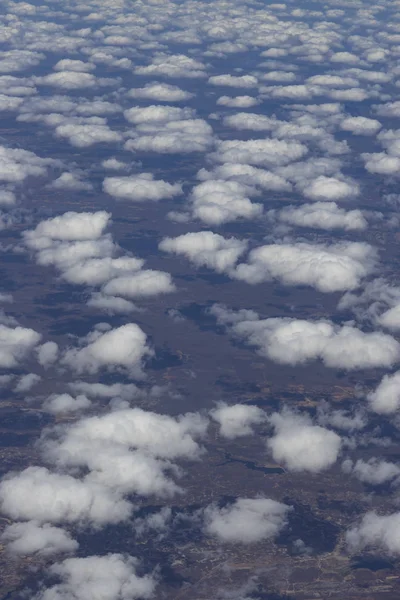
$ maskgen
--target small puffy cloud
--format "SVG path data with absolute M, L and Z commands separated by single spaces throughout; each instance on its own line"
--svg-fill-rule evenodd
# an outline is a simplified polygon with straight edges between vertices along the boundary
M 64 600 L 69 597 L 75 600 L 87 600 L 100 597 L 104 600 L 132 600 L 152 597 L 156 587 L 156 579 L 151 575 L 138 576 L 137 571 L 139 564 L 138 559 L 120 554 L 109 554 L 102 556 L 90 556 L 83 558 L 69 558 L 60 563 L 53 564 L 49 569 L 49 576 L 62 580 L 61 582 L 39 592 L 34 596 L 34 600 Z
M 193 118 L 195 114 L 194 110 L 187 107 L 183 108 L 174 107 L 162 105 L 152 105 L 144 107 L 134 106 L 124 111 L 124 116 L 127 121 L 136 125 L 157 123 L 161 125 L 169 122 L 170 121 L 174 121 Z
M 49 166 L 59 166 L 59 160 L 41 158 L 32 152 L 20 149 L 12 149 L 4 146 L 0 146 L 0 182 L 17 183 L 23 181 L 29 176 L 33 176 L 37 177 L 46 175 Z
M 334 63 L 355 64 L 359 62 L 360 60 L 358 56 L 349 52 L 344 51 L 342 52 L 337 52 L 332 55 L 330 59 L 330 61 Z
M 95 64 L 86 62 L 80 60 L 68 59 L 60 59 L 53 67 L 54 71 L 81 72 L 89 72 L 95 69 Z
M 78 118 L 63 122 L 55 127 L 55 133 L 56 137 L 67 139 L 71 145 L 80 148 L 86 148 L 98 143 L 112 143 L 121 141 L 122 138 L 120 133 L 109 128 L 104 119 L 99 117 L 91 117 L 80 123 Z
M 375 105 L 376 114 L 379 116 L 390 117 L 400 117 L 400 100 L 395 100 L 397 101 L 390 102 L 383 104 L 379 105 Z
M 67 212 L 62 215 L 40 222 L 34 230 L 25 233 L 25 240 L 29 247 L 34 247 L 35 242 L 41 238 L 48 238 L 56 240 L 68 241 L 89 240 L 95 240 L 99 238 L 110 222 L 111 214 L 104 211 L 99 211 L 94 213 L 84 212 Z
M 39 344 L 42 335 L 31 329 L 18 326 L 14 328 L 1 324 L 0 325 L 0 368 L 10 368 L 17 367 L 22 360 Z
M 6 544 L 8 551 L 14 554 L 19 555 L 26 556 L 34 554 L 45 557 L 60 553 L 73 553 L 78 549 L 79 545 L 77 541 L 73 540 L 69 533 L 65 530 L 46 523 L 41 524 L 35 521 L 14 523 L 6 527 L 1 537 L 1 541 Z
M 327 321 L 307 321 L 302 319 L 282 318 L 272 318 L 259 320 L 257 313 L 245 310 L 236 312 L 231 311 L 220 305 L 213 305 L 210 311 L 221 324 L 228 325 L 232 334 L 244 340 L 251 346 L 255 346 L 260 354 L 278 363 L 292 365 L 303 364 L 311 360 L 321 359 L 327 367 L 350 370 L 383 367 L 390 367 L 400 360 L 400 344 L 392 337 L 379 332 L 365 333 L 349 325 L 339 326 Z
M 30 391 L 42 378 L 38 375 L 33 373 L 29 373 L 20 377 L 17 384 L 13 390 L 17 393 L 24 393 Z
M 267 498 L 238 498 L 233 504 L 222 508 L 211 505 L 204 510 L 205 530 L 208 535 L 216 537 L 222 542 L 233 543 L 255 543 L 265 539 L 273 538 L 283 529 L 287 522 L 287 514 L 291 507 L 281 503 Z
M 174 238 L 166 238 L 159 243 L 159 247 L 162 251 L 186 256 L 191 262 L 197 266 L 206 266 L 219 272 L 223 272 L 233 267 L 236 263 L 239 256 L 246 250 L 247 242 L 233 237 L 227 238 L 209 231 L 203 231 L 185 234 Z
M 144 87 L 131 89 L 127 94 L 130 97 L 134 98 L 166 102 L 179 102 L 187 100 L 193 97 L 193 94 L 181 89 L 178 86 L 174 85 L 156 82 L 146 84 Z
M 391 330 L 396 331 L 400 329 L 400 304 L 396 304 L 381 314 L 377 319 L 377 321 L 381 326 Z
M 350 550 L 353 552 L 357 552 L 367 547 L 378 547 L 391 555 L 396 555 L 400 553 L 400 512 L 395 513 L 388 515 L 378 515 L 376 512 L 372 511 L 365 514 L 360 523 L 348 531 L 346 535 L 346 540 Z
M 42 523 L 49 522 L 53 523 L 62 522 L 87 522 L 97 525 L 121 522 L 129 517 L 132 509 L 131 505 L 112 491 L 94 483 L 81 481 L 70 476 L 52 473 L 46 468 L 32 466 L 17 474 L 9 474 L 0 483 L 0 503 L 2 512 L 14 520 L 34 520 Z
M 374 119 L 358 116 L 360 117 L 349 117 L 343 120 L 340 125 L 341 129 L 345 131 L 349 131 L 356 135 L 375 135 L 379 130 L 382 126 L 380 122 Z
M 110 296 L 121 296 L 131 298 L 138 298 L 174 292 L 176 288 L 172 281 L 171 274 L 160 271 L 146 269 L 131 274 L 113 278 L 103 286 L 102 290 L 103 294 Z
M 218 86 L 232 87 L 241 88 L 252 88 L 257 87 L 258 83 L 257 78 L 251 75 L 235 76 L 228 74 L 219 75 L 213 76 L 208 79 L 208 83 L 211 85 Z
M 85 72 L 71 71 L 65 70 L 39 77 L 34 77 L 34 83 L 54 87 L 61 88 L 67 90 L 73 90 L 85 88 L 93 88 L 98 86 L 102 80 L 98 80 L 93 74 Z
M 303 157 L 308 151 L 306 146 L 300 142 L 271 139 L 253 139 L 249 140 L 227 140 L 218 142 L 217 146 L 217 150 L 212 156 L 217 162 L 224 163 L 236 163 L 249 164 L 257 166 L 274 167 L 286 165 Z
M 260 188 L 264 190 L 281 191 L 292 191 L 292 186 L 288 181 L 279 175 L 267 170 L 254 167 L 250 165 L 237 163 L 225 163 L 215 167 L 211 172 L 203 168 L 197 174 L 197 179 L 202 181 L 213 180 L 235 181 L 247 187 L 252 194 L 254 189 Z
M 326 469 L 333 465 L 336 461 L 341 448 L 341 437 L 335 433 L 318 425 L 313 425 L 309 417 L 286 411 L 275 413 L 268 418 L 275 431 L 274 435 L 268 440 L 267 444 L 271 451 L 274 460 L 279 463 L 283 463 L 290 471 L 305 471 L 316 473 Z
M 400 172 L 400 158 L 396 156 L 390 156 L 384 152 L 378 153 L 365 153 L 361 154 L 361 158 L 365 159 L 365 169 L 369 172 L 374 174 L 385 175 L 392 175 L 396 174 Z
M 199 78 L 206 77 L 205 68 L 204 64 L 197 60 L 182 54 L 170 55 L 159 53 L 153 58 L 153 62 L 147 66 L 139 66 L 135 68 L 135 74 L 149 76 L 158 75 L 163 77 L 180 78 Z
M 210 125 L 204 119 L 181 119 L 164 122 L 157 122 L 138 125 L 135 131 L 131 132 L 132 138 L 127 140 L 124 146 L 125 149 L 134 152 L 153 152 L 163 154 L 182 154 L 194 152 L 206 152 L 213 144 L 213 131 Z
M 155 201 L 172 198 L 182 193 L 182 188 L 180 184 L 171 184 L 163 180 L 156 180 L 152 174 L 148 173 L 141 173 L 143 174 L 124 177 L 108 177 L 103 180 L 103 190 L 107 193 L 119 199 L 135 201 L 136 202 Z
M 387 482 L 391 481 L 400 476 L 400 467 L 393 463 L 376 458 L 372 458 L 367 461 L 360 459 L 353 464 L 353 461 L 349 460 L 344 461 L 342 465 L 342 470 L 347 474 L 351 474 L 364 483 L 372 485 L 381 485 Z
M 261 102 L 257 98 L 246 95 L 241 96 L 232 97 L 228 96 L 223 96 L 219 97 L 216 103 L 220 106 L 224 106 L 232 108 L 248 108 L 253 107 L 259 104 Z
M 346 231 L 359 230 L 364 230 L 367 226 L 367 222 L 361 211 L 358 209 L 347 211 L 341 208 L 334 202 L 316 202 L 312 204 L 305 204 L 298 207 L 291 206 L 286 207 L 279 211 L 273 210 L 268 212 L 268 216 L 274 220 L 276 219 L 284 223 L 301 227 L 313 228 L 326 230 L 341 229 Z
M 58 189 L 89 191 L 93 189 L 91 184 L 82 180 L 79 176 L 73 173 L 69 173 L 65 172 L 48 186 L 53 189 Z
M 393 374 L 384 376 L 376 389 L 368 394 L 367 397 L 369 404 L 371 410 L 379 414 L 391 414 L 399 410 L 400 406 L 400 371 L 398 371 Z
M 224 125 L 236 129 L 243 130 L 266 131 L 270 131 L 277 127 L 277 120 L 268 116 L 254 113 L 247 113 L 241 112 L 233 115 L 226 116 L 223 121 Z
M 328 177 L 321 175 L 309 183 L 303 190 L 303 195 L 312 200 L 319 201 L 346 200 L 359 194 L 359 187 L 356 182 L 340 180 L 334 177 Z
M 85 338 L 87 344 L 81 348 L 72 348 L 66 351 L 63 357 L 62 362 L 79 373 L 87 372 L 96 373 L 103 368 L 124 368 L 130 376 L 142 378 L 143 359 L 154 354 L 147 344 L 147 336 L 138 325 L 131 323 L 122 326 L 103 333 L 99 331 L 94 331 Z
M 49 341 L 41 345 L 36 348 L 38 363 L 45 368 L 47 368 L 53 364 L 57 360 L 58 354 L 58 345 L 54 342 Z
M 229 439 L 233 439 L 237 437 L 249 435 L 253 433 L 252 425 L 261 423 L 266 420 L 266 415 L 263 410 L 255 406 L 240 404 L 228 405 L 224 403 L 220 403 L 216 408 L 210 411 L 211 416 L 220 426 L 220 435 Z
M 240 218 L 249 219 L 253 219 L 261 215 L 264 207 L 260 204 L 252 202 L 247 196 L 249 189 L 236 181 L 212 180 L 208 180 L 199 184 L 193 188 L 191 195 L 192 208 L 193 216 L 210 225 L 219 225 L 226 222 L 234 221 Z
M 348 290 L 357 288 L 364 277 L 374 269 L 376 258 L 375 251 L 369 244 L 344 242 L 328 246 L 304 243 L 291 244 L 275 244 L 262 246 L 251 251 L 247 263 L 240 263 L 237 267 L 232 276 L 251 284 L 255 284 L 273 279 L 277 279 L 288 285 L 310 285 L 325 293 Z
M 92 404 L 90 400 L 85 395 L 79 395 L 75 398 L 69 394 L 65 393 L 63 394 L 55 394 L 49 397 L 44 403 L 43 408 L 45 411 L 55 415 L 69 413 L 79 412 L 90 408 Z
M 6 207 L 13 206 L 16 202 L 16 197 L 14 193 L 12 191 L 8 190 L 0 190 L 0 206 L 2 207 Z

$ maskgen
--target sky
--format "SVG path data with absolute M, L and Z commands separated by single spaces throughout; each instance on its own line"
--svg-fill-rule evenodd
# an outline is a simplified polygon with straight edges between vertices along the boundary
M 138 543 L 135 554 L 93 546 L 89 553 L 80 546 L 79 537 L 122 525 L 129 532 L 167 536 L 180 521 L 170 508 L 194 492 L 189 479 L 198 467 L 207 471 L 212 448 L 259 444 L 252 461 L 281 466 L 297 483 L 299 495 L 310 477 L 316 486 L 323 476 L 356 488 L 362 509 L 341 527 L 342 553 L 347 557 L 370 551 L 396 558 L 400 552 L 398 433 L 400 425 L 400 284 L 398 279 L 400 143 L 400 0 L 257 1 L 81 0 L 30 2 L 3 0 L 0 20 L 0 242 L 2 280 L 0 322 L 0 380 L 2 405 L 43 415 L 43 428 L 28 440 L 26 460 L 15 468 L 1 470 L 0 513 L 7 520 L 0 536 L 6 552 L 25 567 L 32 556 L 39 566 L 35 584 L 29 593 L 34 600 L 122 600 L 157 597 L 164 584 L 161 564 L 145 565 Z M 227 505 L 211 476 L 191 524 L 223 553 L 234 544 L 243 549 L 268 541 L 271 549 L 297 509 L 262 478 L 250 495 L 230 471 L 226 474 L 233 496 Z M 314 397 L 313 403 L 284 401 L 290 383 Z M 249 389 L 272 388 L 275 403 L 249 401 Z M 332 390 L 342 383 L 347 393 L 342 404 L 334 401 Z M 140 508 L 151 504 L 160 507 L 155 515 L 141 517 Z M 314 549 L 298 539 L 298 551 L 311 556 Z

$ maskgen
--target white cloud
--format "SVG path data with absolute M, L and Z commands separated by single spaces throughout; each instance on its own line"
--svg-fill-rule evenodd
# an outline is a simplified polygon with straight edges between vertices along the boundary
M 65 241 L 92 240 L 98 239 L 110 222 L 111 214 L 104 211 L 99 211 L 94 213 L 84 212 L 67 212 L 62 215 L 40 222 L 34 230 L 25 233 L 26 243 L 31 247 L 35 247 L 36 242 L 41 243 L 39 238 L 47 238 Z
M 233 439 L 237 437 L 249 435 L 253 433 L 252 425 L 261 423 L 266 420 L 266 415 L 263 410 L 255 406 L 240 404 L 228 405 L 224 403 L 220 403 L 216 408 L 211 410 L 210 414 L 213 419 L 219 423 L 220 427 L 220 435 L 229 439 Z
M 367 226 L 367 222 L 361 211 L 357 209 L 348 211 L 341 208 L 334 202 L 316 202 L 312 204 L 305 204 L 298 207 L 291 206 L 283 208 L 279 211 L 274 210 L 267 213 L 269 217 L 291 225 L 302 227 L 321 229 L 325 230 L 342 229 L 346 231 L 359 230 L 364 230 Z
M 374 119 L 358 116 L 360 117 L 350 117 L 346 118 L 341 122 L 340 126 L 342 130 L 349 131 L 356 135 L 375 135 L 379 130 L 382 126 L 380 122 Z
M 55 415 L 62 414 L 79 412 L 90 408 L 92 404 L 90 400 L 85 395 L 79 395 L 75 398 L 69 394 L 65 393 L 63 394 L 54 394 L 47 399 L 43 405 L 43 409 L 48 412 Z
M 185 234 L 174 238 L 166 238 L 160 242 L 159 247 L 162 251 L 186 256 L 191 262 L 197 266 L 206 266 L 219 272 L 223 272 L 233 267 L 237 261 L 238 257 L 246 250 L 247 242 L 233 237 L 227 239 L 220 235 L 209 231 L 202 231 Z
M 291 507 L 276 501 L 264 498 L 238 498 L 232 505 L 222 508 L 212 505 L 206 508 L 204 512 L 206 534 L 217 537 L 221 542 L 234 543 L 253 543 L 275 537 L 286 524 L 286 516 Z
M 126 94 L 130 97 L 151 100 L 166 102 L 180 102 L 191 99 L 194 94 L 188 92 L 174 85 L 156 82 L 146 84 L 143 88 L 133 88 Z
M 325 293 L 348 290 L 357 288 L 364 277 L 374 268 L 376 259 L 375 251 L 369 244 L 345 242 L 328 246 L 304 243 L 293 244 L 275 244 L 262 246 L 251 251 L 247 263 L 240 263 L 231 276 L 251 284 L 255 284 L 273 279 L 277 279 L 288 285 L 309 285 Z
M 400 407 L 400 371 L 398 371 L 390 375 L 389 374 L 385 375 L 375 390 L 367 395 L 367 397 L 371 410 L 379 414 L 391 414 L 397 411 Z
M 321 359 L 327 367 L 350 370 L 383 367 L 390 367 L 400 360 L 400 344 L 392 337 L 379 332 L 365 333 L 349 325 L 339 326 L 327 321 L 307 321 L 302 319 L 282 318 L 272 318 L 259 320 L 257 313 L 245 310 L 236 312 L 230 311 L 223 306 L 213 305 L 210 312 L 216 316 L 219 323 L 227 325 L 231 324 L 231 332 L 251 345 L 257 348 L 259 353 L 277 363 L 293 365 L 306 363 L 311 360 Z
M 142 367 L 144 358 L 153 355 L 153 352 L 146 343 L 147 337 L 140 327 L 132 322 L 122 326 L 103 333 L 99 331 L 94 331 L 85 338 L 87 345 L 81 348 L 72 348 L 66 351 L 63 357 L 62 362 L 79 373 L 87 372 L 96 373 L 103 368 L 113 369 L 118 368 L 124 368 L 130 376 L 139 378 L 143 377 Z
M 352 181 L 346 181 L 340 180 L 334 177 L 328 177 L 321 175 L 309 183 L 303 190 L 303 195 L 308 198 L 315 201 L 332 200 L 346 200 L 351 197 L 359 195 L 359 187 L 357 183 Z
M 170 55 L 160 53 L 154 56 L 153 61 L 150 65 L 144 67 L 142 66 L 136 67 L 134 71 L 136 75 L 160 75 L 164 77 L 181 78 L 201 78 L 206 76 L 205 67 L 202 62 L 182 54 Z
M 35 521 L 28 521 L 26 522 L 14 523 L 6 527 L 1 537 L 2 542 L 6 544 L 8 550 L 14 554 L 25 556 L 35 554 L 42 556 L 49 556 L 60 553 L 73 553 L 78 549 L 79 545 L 77 541 L 73 540 L 69 533 L 65 530 L 45 523 L 41 524 Z
M 0 483 L 0 500 L 2 512 L 14 520 L 35 520 L 41 523 L 74 522 L 87 522 L 97 525 L 121 522 L 129 517 L 132 509 L 131 505 L 119 497 L 115 492 L 94 483 L 84 482 L 67 475 L 52 473 L 45 468 L 32 466 L 17 474 L 11 474 L 5 477 Z
M 258 99 L 247 95 L 242 96 L 238 96 L 234 97 L 224 96 L 219 97 L 217 101 L 217 105 L 224 106 L 232 108 L 249 108 L 257 105 L 261 102 Z
M 269 419 L 275 430 L 274 436 L 269 439 L 267 443 L 272 453 L 273 458 L 277 463 L 282 463 L 291 471 L 308 471 L 314 473 L 327 469 L 335 463 L 341 448 L 341 437 L 333 432 L 317 425 L 313 425 L 308 416 L 301 415 L 284 410 L 281 414 L 277 413 L 272 414 Z
M 49 341 L 37 347 L 36 350 L 39 364 L 45 368 L 47 368 L 51 365 L 57 360 L 58 352 L 58 345 L 54 342 Z
M 160 271 L 145 269 L 129 275 L 123 275 L 112 279 L 102 287 L 103 294 L 110 296 L 122 296 L 133 299 L 174 292 L 176 288 L 172 281 L 171 275 L 167 273 Z
M 14 389 L 15 393 L 24 393 L 31 390 L 42 378 L 38 375 L 33 373 L 29 373 L 20 377 L 18 382 Z
M 372 511 L 365 514 L 359 524 L 347 532 L 346 537 L 347 544 L 352 552 L 357 552 L 367 547 L 379 547 L 391 555 L 397 555 L 400 551 L 400 512 L 387 515 L 380 515 Z
M 342 470 L 347 474 L 351 474 L 361 481 L 361 482 L 373 485 L 381 485 L 394 479 L 400 477 L 400 467 L 399 467 L 393 463 L 373 457 L 366 461 L 359 459 L 353 465 L 353 461 L 349 460 L 344 461 L 342 465 Z
M 117 198 L 136 202 L 157 201 L 164 199 L 172 198 L 182 193 L 182 189 L 180 184 L 171 184 L 163 180 L 156 180 L 152 174 L 148 173 L 141 173 L 143 174 L 124 177 L 108 177 L 104 179 L 103 186 L 103 190 L 107 193 Z
M 39 592 L 34 596 L 34 600 L 64 600 L 69 597 L 78 600 L 87 600 L 100 597 L 104 600 L 133 600 L 137 598 L 151 598 L 155 592 L 156 581 L 153 575 L 137 575 L 137 568 L 139 564 L 138 559 L 120 554 L 109 554 L 102 556 L 90 556 L 83 558 L 69 558 L 60 563 L 53 564 L 49 569 L 49 576 L 60 578 L 61 582 Z
M 18 326 L 14 328 L 1 324 L 0 325 L 0 368 L 12 368 L 18 366 L 23 359 L 29 355 L 29 354 L 40 341 L 42 335 L 31 329 Z
M 247 195 L 249 191 L 247 187 L 235 181 L 213 180 L 209 180 L 199 184 L 193 188 L 191 195 L 192 208 L 193 216 L 210 225 L 219 225 L 226 222 L 234 221 L 240 218 L 253 219 L 261 215 L 264 207 L 260 204 L 251 202 Z
M 299 142 L 295 141 L 287 141 L 272 139 L 254 139 L 250 140 L 227 140 L 218 142 L 217 147 L 217 152 L 211 156 L 218 162 L 223 163 L 235 163 L 250 164 L 258 166 L 270 167 L 284 165 L 301 158 L 308 152 L 307 147 Z
M 208 80 L 209 85 L 220 86 L 242 88 L 252 88 L 257 87 L 258 83 L 257 78 L 251 75 L 233 76 L 229 74 L 225 74 L 221 75 L 211 76 Z

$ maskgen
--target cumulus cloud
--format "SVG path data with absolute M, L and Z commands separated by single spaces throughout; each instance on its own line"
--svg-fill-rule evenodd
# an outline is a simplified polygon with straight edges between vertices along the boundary
M 338 179 L 334 177 L 327 177 L 323 175 L 320 175 L 302 190 L 304 196 L 312 200 L 319 201 L 330 200 L 337 200 L 341 201 L 346 200 L 359 194 L 359 187 L 356 182 L 344 181 Z
M 197 440 L 205 435 L 208 423 L 206 419 L 197 414 L 180 415 L 176 418 L 139 409 L 121 408 L 105 415 L 83 419 L 77 423 L 58 431 L 59 435 L 55 440 L 51 437 L 42 439 L 42 450 L 47 459 L 64 468 L 83 468 L 87 473 L 84 483 L 105 487 L 122 495 L 135 493 L 143 496 L 156 495 L 162 497 L 171 496 L 182 491 L 171 477 L 179 477 L 181 471 L 171 460 L 183 458 L 194 460 L 201 455 L 202 449 Z
M 103 368 L 109 369 L 122 368 L 132 377 L 143 378 L 143 362 L 146 357 L 152 356 L 153 352 L 147 344 L 147 336 L 137 324 L 130 323 L 104 332 L 94 330 L 81 341 L 87 344 L 80 348 L 71 348 L 66 351 L 61 361 L 78 373 L 88 372 L 96 373 Z
M 246 95 L 241 96 L 232 97 L 228 96 L 223 96 L 219 97 L 216 103 L 220 106 L 224 106 L 232 108 L 250 108 L 259 104 L 261 102 L 257 98 Z
M 191 199 L 193 216 L 210 225 L 219 225 L 226 222 L 234 221 L 240 218 L 253 219 L 261 215 L 263 208 L 261 204 L 253 203 L 247 196 L 249 189 L 236 181 L 213 180 L 209 180 L 201 183 L 194 187 L 191 194 Z
M 346 474 L 351 474 L 364 483 L 372 485 L 381 485 L 387 482 L 391 481 L 400 476 L 400 467 L 390 462 L 376 458 L 372 458 L 367 461 L 360 459 L 353 464 L 353 461 L 348 459 L 343 462 L 342 469 Z
M 377 120 L 359 116 L 361 117 L 350 117 L 346 118 L 342 121 L 340 126 L 342 130 L 349 131 L 354 134 L 359 135 L 375 135 L 383 125 Z
M 51 525 L 47 523 L 41 524 L 35 521 L 14 523 L 6 527 L 1 537 L 2 542 L 6 544 L 8 551 L 14 554 L 25 556 L 36 554 L 47 557 L 54 554 L 63 553 L 73 553 L 78 549 L 79 545 L 66 530 Z
M 313 321 L 291 318 L 271 318 L 260 320 L 256 312 L 246 310 L 235 312 L 218 305 L 214 305 L 210 310 L 217 318 L 218 322 L 229 326 L 232 334 L 244 340 L 251 346 L 256 347 L 259 353 L 277 363 L 295 365 L 319 359 L 328 367 L 350 370 L 383 367 L 390 367 L 400 360 L 400 345 L 394 338 L 379 332 L 367 333 L 349 325 L 339 326 L 325 320 Z
M 233 76 L 229 74 L 224 74 L 222 75 L 216 75 L 209 78 L 208 81 L 209 85 L 241 88 L 252 88 L 257 87 L 258 83 L 257 78 L 251 75 Z
M 288 411 L 270 415 L 269 420 L 275 431 L 274 435 L 268 440 L 267 444 L 272 453 L 273 458 L 277 463 L 282 463 L 291 471 L 308 471 L 314 473 L 327 469 L 335 463 L 341 448 L 341 439 L 339 435 L 318 425 L 313 425 L 309 417 Z
M 287 522 L 286 518 L 290 507 L 282 503 L 267 498 L 238 498 L 233 504 L 222 508 L 211 505 L 204 510 L 205 530 L 207 534 L 216 537 L 222 542 L 231 543 L 253 543 L 274 537 L 283 529 Z
M 103 186 L 103 190 L 107 193 L 119 199 L 130 200 L 136 202 L 155 201 L 172 198 L 182 193 L 182 189 L 180 184 L 171 184 L 163 180 L 156 180 L 152 174 L 148 173 L 141 173 L 143 174 L 124 177 L 108 177 L 104 179 Z
M 79 395 L 75 398 L 69 394 L 65 393 L 63 394 L 53 394 L 46 400 L 43 406 L 44 410 L 52 414 L 56 415 L 60 414 L 73 413 L 85 410 L 91 407 L 92 403 L 85 395 Z
M 175 85 L 156 82 L 146 84 L 144 87 L 138 88 L 134 88 L 129 91 L 127 95 L 130 97 L 134 98 L 159 101 L 164 102 L 182 102 L 191 98 L 195 95 L 182 89 Z
M 251 251 L 249 255 L 248 262 L 239 264 L 233 274 L 235 278 L 254 284 L 273 279 L 277 279 L 288 285 L 310 285 L 325 293 L 357 288 L 362 280 L 374 267 L 376 259 L 375 251 L 369 244 L 344 242 L 328 246 L 304 243 L 290 244 L 275 244 L 262 246 Z
M 375 390 L 370 392 L 367 396 L 371 410 L 379 414 L 391 414 L 397 411 L 400 407 L 400 371 L 398 371 L 390 375 L 389 374 L 385 375 Z
M 360 523 L 348 531 L 346 535 L 346 540 L 350 550 L 353 552 L 357 552 L 367 547 L 379 547 L 383 550 L 391 555 L 397 555 L 400 551 L 400 513 L 395 513 L 387 515 L 379 515 L 372 510 L 364 515 Z
M 47 368 L 51 365 L 57 360 L 58 354 L 58 345 L 54 342 L 49 341 L 41 345 L 36 348 L 38 363 L 45 368 Z
M 0 483 L 0 500 L 2 512 L 14 520 L 22 520 L 27 521 L 34 520 L 40 523 L 79 522 L 85 522 L 97 525 L 121 522 L 129 517 L 132 509 L 131 505 L 111 490 L 94 483 L 82 481 L 68 475 L 52 473 L 46 468 L 32 466 L 17 474 L 9 474 Z
M 302 143 L 295 141 L 288 141 L 272 139 L 254 139 L 250 140 L 227 140 L 218 142 L 217 146 L 217 150 L 212 156 L 217 162 L 224 163 L 236 163 L 249 164 L 264 167 L 270 167 L 284 165 L 301 158 L 308 152 L 307 147 Z
M 73 598 L 77 600 L 84 600 L 101 596 L 103 600 L 132 600 L 138 598 L 152 598 L 156 587 L 156 580 L 153 575 L 148 574 L 141 576 L 136 573 L 140 561 L 134 557 L 117 554 L 108 554 L 103 556 L 90 556 L 83 558 L 69 558 L 59 563 L 53 564 L 48 570 L 50 577 L 60 579 L 61 582 L 39 592 L 34 596 L 34 600 L 62 600 L 66 598 Z
M 39 343 L 41 339 L 41 335 L 32 329 L 18 326 L 13 328 L 2 324 L 0 324 L 0 368 L 10 368 L 17 367 L 24 358 L 28 356 Z
M 228 405 L 224 403 L 220 403 L 217 407 L 210 412 L 211 417 L 220 425 L 220 435 L 229 439 L 233 439 L 237 437 L 249 435 L 253 433 L 252 425 L 259 424 L 266 420 L 266 415 L 263 410 L 255 406 L 240 404 Z
M 164 77 L 181 78 L 191 78 L 195 79 L 205 77 L 205 65 L 200 61 L 182 54 L 173 54 L 169 55 L 161 53 L 155 55 L 151 64 L 147 66 L 140 66 L 135 68 L 135 73 L 138 75 L 160 75 Z
M 247 242 L 233 237 L 227 239 L 220 235 L 209 231 L 200 231 L 202 232 L 184 234 L 175 238 L 166 238 L 160 242 L 159 247 L 162 251 L 186 256 L 191 262 L 197 266 L 206 266 L 219 272 L 223 272 L 233 267 L 236 263 L 239 256 L 247 249 Z
M 269 218 L 278 220 L 284 223 L 295 226 L 327 230 L 342 229 L 346 231 L 363 230 L 367 228 L 367 221 L 359 209 L 347 211 L 341 208 L 334 202 L 316 202 L 312 204 L 307 204 L 297 207 L 291 206 L 283 208 L 280 211 L 274 210 L 267 212 Z

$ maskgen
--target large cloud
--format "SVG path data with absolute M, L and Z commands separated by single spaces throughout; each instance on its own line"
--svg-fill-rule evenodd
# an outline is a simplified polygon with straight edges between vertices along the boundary
M 41 335 L 32 329 L 18 326 L 13 328 L 2 324 L 0 324 L 0 368 L 12 368 L 17 366 L 39 343 L 41 339 Z
M 41 524 L 35 521 L 14 523 L 6 527 L 1 537 L 2 542 L 6 544 L 8 550 L 14 554 L 21 555 L 27 555 L 38 554 L 41 556 L 48 556 L 59 553 L 73 553 L 78 549 L 79 545 L 70 535 L 66 530 L 47 524 Z
M 357 288 L 362 280 L 373 268 L 375 264 L 375 250 L 366 243 L 339 243 L 328 246 L 305 243 L 296 244 L 276 244 L 263 246 L 251 251 L 249 255 L 248 262 L 239 264 L 234 274 L 236 278 L 254 284 L 273 279 L 277 279 L 288 285 L 310 285 L 323 292 L 331 292 L 349 290 Z
M 367 333 L 349 325 L 339 326 L 325 320 L 313 321 L 291 318 L 269 318 L 260 320 L 256 312 L 243 310 L 237 312 L 229 311 L 224 306 L 213 305 L 210 312 L 215 315 L 219 323 L 230 325 L 232 334 L 244 340 L 251 346 L 255 346 L 260 354 L 278 363 L 292 365 L 303 364 L 309 361 L 320 359 L 328 367 L 348 370 L 381 367 L 390 367 L 400 360 L 400 344 L 392 337 L 379 332 Z
M 387 515 L 378 515 L 376 512 L 372 511 L 364 515 L 360 523 L 348 531 L 346 535 L 346 539 L 351 551 L 358 552 L 366 547 L 380 548 L 391 555 L 396 555 L 400 553 L 400 512 Z

